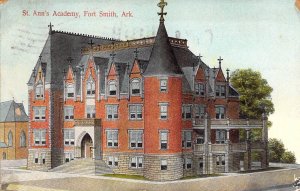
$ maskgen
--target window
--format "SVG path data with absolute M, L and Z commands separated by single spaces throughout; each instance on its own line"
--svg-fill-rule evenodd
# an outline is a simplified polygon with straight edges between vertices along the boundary
M 34 129 L 34 135 L 33 133 L 34 137 L 34 145 L 45 145 L 46 143 L 46 130 L 44 129 Z
M 216 119 L 225 119 L 225 108 L 222 106 L 217 106 L 215 109 L 216 115 Z
M 166 104 L 160 104 L 160 119 L 167 119 L 168 115 L 168 105 Z
M 219 97 L 225 97 L 225 85 L 217 85 L 216 88 L 216 96 Z
M 39 155 L 36 151 L 35 153 L 34 158 L 34 163 L 37 164 L 38 164 L 39 160 Z
M 131 160 L 130 167 L 133 168 L 143 168 L 143 157 L 132 157 Z
M 74 129 L 64 129 L 64 144 L 67 145 L 74 145 L 75 135 Z
M 116 81 L 110 81 L 108 84 L 108 95 L 116 95 L 117 90 Z
M 35 89 L 35 95 L 36 99 L 42 99 L 44 97 L 43 84 L 38 84 Z
M 141 90 L 140 92 L 140 80 L 138 79 L 133 79 L 131 82 L 131 93 L 132 95 L 136 95 L 140 94 Z
M 143 130 L 130 130 L 129 132 L 129 136 L 130 148 L 142 148 L 143 146 Z
M 43 153 L 41 154 L 42 158 L 42 164 L 45 164 L 46 162 L 46 153 Z
M 44 120 L 46 119 L 45 114 L 46 107 L 35 107 L 33 108 L 34 114 L 34 120 Z
M 205 115 L 205 106 L 201 105 L 195 105 L 195 118 L 199 119 L 203 119 Z
M 204 84 L 200 83 L 196 83 L 195 86 L 195 94 L 197 95 L 204 96 L 205 94 L 205 88 Z
M 95 94 L 95 85 L 94 81 L 91 76 L 90 76 L 86 84 L 87 97 L 88 96 L 94 96 Z
M 217 144 L 221 144 L 225 143 L 226 139 L 226 130 L 216 130 L 216 142 Z
M 109 156 L 108 158 L 107 165 L 111 167 L 117 167 L 118 165 L 118 157 Z
M 216 165 L 219 166 L 224 166 L 225 164 L 225 156 L 223 155 L 217 155 L 216 158 Z
M 107 120 L 108 119 L 117 119 L 118 117 L 118 105 L 106 105 Z
M 11 131 L 9 131 L 8 136 L 8 147 L 12 147 L 13 145 L 13 135 Z
M 6 153 L 4 151 L 2 154 L 2 159 L 5 160 L 6 160 Z
M 192 146 L 192 132 L 190 131 L 183 131 L 182 134 L 182 147 L 185 148 L 191 148 Z
M 199 144 L 204 144 L 204 139 L 203 135 L 198 137 L 197 136 L 196 143 Z
M 192 167 L 192 159 L 190 158 L 185 158 L 184 161 L 183 168 L 186 169 L 191 169 Z
M 107 146 L 110 147 L 118 147 L 118 130 L 108 130 L 106 131 L 107 135 Z
M 168 149 L 168 132 L 166 131 L 160 131 L 160 149 Z
M 26 147 L 26 135 L 24 131 L 22 131 L 20 135 L 20 147 Z
M 161 170 L 167 170 L 167 160 L 163 159 L 162 161 L 161 159 Z
M 87 105 L 86 108 L 86 117 L 89 118 L 95 118 L 95 106 L 93 105 Z
M 67 152 L 66 154 L 65 152 L 65 161 L 66 163 L 72 161 L 70 160 L 74 160 L 74 154 L 72 153 Z
M 74 118 L 74 108 L 72 107 L 65 107 L 64 110 L 64 116 L 65 120 L 73 120 Z
M 183 105 L 182 108 L 182 118 L 185 119 L 191 119 L 192 116 L 191 111 L 191 107 L 193 106 L 189 105 Z
M 166 92 L 167 90 L 167 79 L 161 79 L 160 82 L 160 91 L 162 92 Z
M 129 111 L 130 119 L 135 120 L 142 119 L 142 105 L 130 105 L 129 107 Z
M 74 98 L 74 91 L 75 93 L 74 89 L 74 85 L 72 84 L 70 84 L 66 86 L 66 98 Z

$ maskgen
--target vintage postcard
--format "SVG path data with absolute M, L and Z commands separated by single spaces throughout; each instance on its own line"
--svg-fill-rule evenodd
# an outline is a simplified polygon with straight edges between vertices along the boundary
M 300 175 L 299 99 L 300 43 L 300 0 L 288 0 L 275 1 L 269 0 L 240 1 L 236 0 L 211 1 L 183 0 L 92 0 L 88 1 L 52 0 L 0 0 L 0 177 L 0 190 L 43 190 L 47 191 L 62 190 L 126 190 L 137 191 L 176 190 L 180 191 L 207 190 L 267 190 L 300 190 Z

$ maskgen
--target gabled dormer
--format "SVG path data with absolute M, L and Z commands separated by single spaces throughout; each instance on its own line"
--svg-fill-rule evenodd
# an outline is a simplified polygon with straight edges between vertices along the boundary
M 203 97 L 206 95 L 206 80 L 205 71 L 204 69 L 200 64 L 199 67 L 198 67 L 195 75 L 194 84 L 194 91 L 195 95 Z
M 83 89 L 83 93 L 85 94 L 86 98 L 95 98 L 96 92 L 97 77 L 96 72 L 96 66 L 93 59 L 91 58 L 89 58 L 85 69 L 83 84 L 84 88 Z
M 129 92 L 131 96 L 140 96 L 142 92 L 142 76 L 141 74 L 142 70 L 137 59 L 135 59 L 131 68 L 129 75 L 129 87 L 130 92 Z
M 214 76 L 215 80 L 215 96 L 219 98 L 223 98 L 226 97 L 227 82 L 225 77 L 223 71 L 222 72 L 221 61 L 224 59 L 221 59 L 221 57 L 218 59 L 219 63 L 219 68 L 215 69 L 214 70 L 215 78 Z
M 75 99 L 75 75 L 71 66 L 69 64 L 69 67 L 64 80 L 65 80 L 65 86 L 64 84 L 65 92 L 65 99 Z
M 44 99 L 45 89 L 45 69 L 43 70 L 42 64 L 40 64 L 37 71 L 37 74 L 33 74 L 35 75 L 34 92 L 34 95 L 35 99 Z
M 116 96 L 118 93 L 118 74 L 117 67 L 115 63 L 116 62 L 112 62 L 109 66 L 107 71 L 106 80 L 107 78 L 106 91 L 106 95 L 109 96 Z

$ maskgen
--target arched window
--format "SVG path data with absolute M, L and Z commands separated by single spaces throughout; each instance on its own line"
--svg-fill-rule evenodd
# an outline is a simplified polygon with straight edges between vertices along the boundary
M 8 146 L 11 147 L 13 146 L 13 135 L 11 131 L 9 131 L 8 136 Z
M 140 88 L 140 80 L 138 79 L 133 79 L 131 82 L 131 94 L 134 95 L 140 94 L 141 91 L 140 90 L 141 86 Z
M 66 97 L 69 98 L 74 98 L 74 84 L 70 84 L 66 86 Z
M 36 85 L 35 92 L 35 97 L 38 99 L 42 99 L 44 96 L 43 85 L 44 84 L 40 83 Z
M 108 91 L 109 95 L 116 95 L 117 87 L 116 86 L 116 82 L 114 81 L 110 81 L 108 84 Z
M 20 147 L 26 147 L 26 135 L 24 131 L 22 131 L 20 137 Z
M 90 76 L 87 82 L 86 87 L 87 94 L 88 96 L 92 96 L 95 95 L 95 85 L 94 81 Z

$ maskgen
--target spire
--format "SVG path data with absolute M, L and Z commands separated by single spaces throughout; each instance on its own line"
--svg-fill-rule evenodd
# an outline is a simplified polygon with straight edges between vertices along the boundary
M 159 26 L 153 47 L 150 57 L 148 66 L 144 73 L 145 76 L 160 75 L 175 75 L 182 74 L 181 68 L 179 66 L 175 57 L 173 50 L 169 41 L 169 39 L 164 23 L 162 19 L 164 14 L 160 14 L 161 17 Z M 161 5 L 162 12 L 160 13 L 163 13 L 163 7 L 167 4 L 163 0 L 157 5 Z
M 168 13 L 164 12 L 164 7 L 167 6 L 167 2 L 166 2 L 163 0 L 162 0 L 157 4 L 158 8 L 159 6 L 161 10 L 162 11 L 158 12 L 158 15 L 160 15 L 160 22 L 164 22 L 164 15 L 168 15 L 166 14 Z

